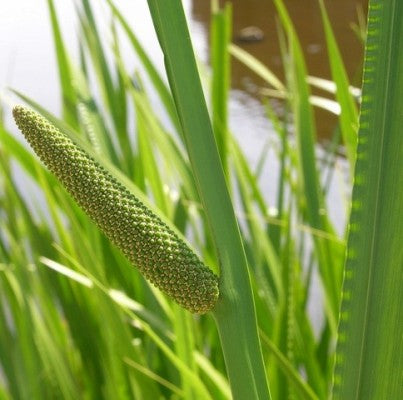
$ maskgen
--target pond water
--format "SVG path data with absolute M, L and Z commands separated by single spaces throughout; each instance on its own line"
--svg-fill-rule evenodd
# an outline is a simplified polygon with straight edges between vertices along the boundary
M 46 4 L 45 0 L 20 0 L 8 1 L 0 0 L 0 7 L 0 90 L 9 85 L 22 91 L 56 112 L 60 106 L 57 78 L 50 27 Z M 232 0 L 233 14 L 233 30 L 235 39 L 242 28 L 254 26 L 262 30 L 264 37 L 262 41 L 240 45 L 260 60 L 282 79 L 284 78 L 278 41 L 276 13 L 271 0 Z M 328 78 L 330 74 L 317 0 L 287 0 L 285 2 L 296 26 L 306 57 L 308 69 L 311 75 Z M 326 4 L 345 64 L 347 72 L 353 84 L 359 85 L 361 64 L 363 50 L 362 45 L 353 32 L 351 25 L 357 23 L 357 12 L 361 9 L 365 15 L 368 0 L 327 0 Z M 234 61 L 232 67 L 232 87 L 236 110 L 236 126 L 241 128 L 249 120 L 256 122 L 256 116 L 264 116 L 256 92 L 265 84 L 238 61 Z M 139 1 L 121 0 L 118 5 L 127 17 L 150 54 L 162 71 L 162 59 L 159 47 L 155 37 L 145 0 Z M 184 4 L 188 17 L 193 40 L 196 52 L 203 61 L 208 62 L 208 35 L 210 15 L 210 2 L 205 0 L 185 0 Z M 70 45 L 70 52 L 77 56 L 75 42 L 77 21 L 72 1 L 56 2 L 65 38 Z M 318 112 L 317 119 L 318 134 L 320 138 L 328 138 L 334 127 L 335 120 L 325 112 Z M 107 7 L 95 7 L 100 24 L 105 24 L 108 15 Z M 260 131 L 262 122 L 258 122 L 253 129 Z M 131 54 L 127 46 L 126 54 Z
M 235 43 L 239 45 L 261 61 L 273 71 L 284 82 L 284 73 L 281 58 L 278 36 L 278 20 L 274 4 L 269 0 L 232 0 L 233 26 L 233 35 Z M 310 75 L 326 78 L 331 77 L 324 34 L 321 22 L 321 18 L 318 0 L 285 0 L 285 4 L 295 25 L 306 58 L 307 66 Z M 352 28 L 358 24 L 358 17 L 361 13 L 366 15 L 369 0 L 326 0 L 325 4 L 335 33 L 350 81 L 354 85 L 360 86 L 360 75 L 363 52 L 363 44 L 357 37 Z M 263 80 L 253 74 L 242 64 L 235 60 L 232 64 L 232 88 L 256 97 L 259 89 L 265 85 Z M 210 16 L 210 1 L 194 0 L 191 15 L 193 20 L 201 24 L 207 38 Z M 317 112 L 317 132 L 320 139 L 327 139 L 333 131 L 336 119 L 331 117 L 326 111 Z M 261 30 L 264 36 L 262 41 L 242 43 L 238 40 L 241 30 L 250 25 Z M 257 107 L 246 101 L 244 108 Z

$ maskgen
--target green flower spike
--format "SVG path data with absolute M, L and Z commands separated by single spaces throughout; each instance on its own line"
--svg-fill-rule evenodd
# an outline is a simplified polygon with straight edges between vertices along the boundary
M 194 313 L 205 313 L 213 308 L 218 298 L 218 277 L 204 265 L 184 241 L 179 238 L 166 224 L 90 156 L 69 138 L 39 114 L 23 106 L 16 106 L 13 110 L 14 119 L 32 148 L 48 168 L 60 181 L 81 207 L 95 222 L 105 234 L 141 272 L 148 280 L 182 306 Z

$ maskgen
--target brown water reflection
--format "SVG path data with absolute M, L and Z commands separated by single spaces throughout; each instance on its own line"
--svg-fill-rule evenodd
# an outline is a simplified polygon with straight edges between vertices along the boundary
M 252 25 L 264 31 L 264 40 L 256 43 L 237 43 L 265 64 L 283 80 L 284 75 L 281 63 L 280 52 L 277 33 L 275 8 L 271 0 L 232 0 L 233 12 L 233 32 L 235 37 L 242 28 Z M 325 78 L 330 78 L 330 73 L 326 45 L 322 26 L 318 0 L 285 0 L 286 5 L 293 20 L 305 53 L 309 74 Z M 357 9 L 361 9 L 366 16 L 368 0 L 326 0 L 325 2 L 333 28 L 335 32 L 350 81 L 354 85 L 360 85 L 360 75 L 363 53 L 363 45 L 351 28 L 351 23 L 357 23 Z M 232 64 L 232 87 L 253 93 L 258 88 L 264 86 L 264 82 L 249 71 L 246 67 L 234 60 Z M 336 119 L 323 111 L 316 111 L 316 117 L 318 136 L 323 139 L 328 138 L 335 128 Z M 207 31 L 210 18 L 210 1 L 204 0 L 193 0 L 192 13 L 193 19 L 203 23 Z

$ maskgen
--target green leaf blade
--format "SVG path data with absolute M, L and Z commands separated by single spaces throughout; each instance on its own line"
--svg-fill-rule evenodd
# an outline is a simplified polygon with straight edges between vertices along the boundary
M 270 397 L 257 329 L 256 315 L 245 254 L 216 145 L 203 93 L 181 1 L 175 0 L 164 2 L 149 0 L 148 2 L 159 42 L 164 53 L 166 71 L 184 134 L 186 145 L 198 188 L 220 258 L 220 296 L 213 312 L 218 327 L 234 399 L 270 399 Z
M 403 303 L 403 289 L 402 278 L 403 254 L 402 250 L 403 236 L 403 177 L 401 165 L 403 150 L 401 131 L 403 120 L 403 99 L 401 95 L 403 88 L 403 56 L 401 51 L 403 34 L 403 3 L 397 0 L 391 1 L 371 1 L 364 73 L 363 100 L 361 114 L 352 209 L 339 332 L 333 393 L 334 399 L 376 399 L 401 397 L 401 372 L 403 368 L 401 329 L 403 322 L 401 307 Z

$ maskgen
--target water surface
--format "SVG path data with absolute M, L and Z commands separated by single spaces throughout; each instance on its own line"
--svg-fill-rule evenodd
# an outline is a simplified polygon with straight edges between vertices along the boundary
M 276 11 L 272 1 L 268 0 L 232 0 L 233 24 L 233 37 L 235 42 L 270 68 L 283 82 L 284 74 L 278 38 L 278 20 Z M 295 25 L 306 59 L 307 67 L 310 75 L 331 79 L 326 45 L 319 7 L 318 0 L 284 0 L 285 4 Z M 362 12 L 366 15 L 369 0 L 324 0 L 350 81 L 354 85 L 360 86 L 362 61 L 363 57 L 363 45 L 351 27 L 358 24 L 358 13 Z M 266 86 L 265 82 L 236 60 L 232 61 L 232 87 L 257 98 L 257 93 L 262 86 Z M 210 1 L 194 0 L 192 10 L 192 18 L 203 26 L 207 37 L 210 18 Z M 327 112 L 319 111 L 316 120 L 319 139 L 327 139 L 332 133 L 337 119 L 330 116 Z M 254 26 L 262 30 L 264 34 L 264 40 L 253 43 L 242 43 L 237 40 L 240 30 L 249 26 Z M 245 107 L 249 112 L 253 104 L 245 102 Z

